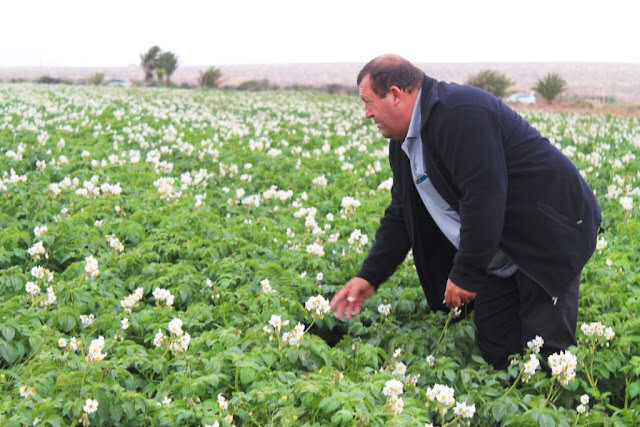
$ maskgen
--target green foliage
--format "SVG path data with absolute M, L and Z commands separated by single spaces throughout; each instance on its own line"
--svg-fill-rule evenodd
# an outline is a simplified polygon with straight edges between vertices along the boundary
M 258 91 L 277 90 L 280 86 L 270 83 L 269 79 L 264 79 L 260 80 L 248 80 L 243 82 L 236 86 L 236 90 L 256 92 Z
M 483 70 L 468 78 L 466 83 L 484 90 L 493 94 L 498 97 L 503 97 L 506 95 L 508 87 L 512 85 L 513 83 L 506 75 L 495 70 Z
M 559 74 L 555 73 L 549 73 L 539 80 L 536 85 L 533 89 L 542 97 L 549 103 L 552 103 L 555 98 L 566 90 L 566 82 Z
M 160 54 L 161 50 L 157 45 L 153 45 L 146 53 L 140 54 L 140 65 L 145 73 L 145 82 L 149 82 L 153 79 L 153 75 L 155 71 L 158 67 L 158 58 Z
M 214 67 L 210 67 L 205 71 L 200 73 L 198 78 L 198 82 L 200 87 L 207 88 L 217 88 L 219 84 L 220 80 L 222 76 L 222 72 L 218 68 Z
M 93 85 L 101 85 L 103 82 L 105 74 L 102 72 L 95 72 L 87 79 L 87 83 Z
M 361 102 L 355 97 L 330 96 L 316 92 L 274 92 L 139 90 L 118 94 L 101 87 L 14 85 L 0 88 L 0 109 L 5 113 L 0 132 L 0 387 L 0 418 L 5 425 L 72 425 L 84 417 L 93 425 L 207 425 L 231 415 L 236 425 L 387 425 L 462 424 L 449 408 L 444 417 L 427 401 L 426 390 L 438 383 L 453 388 L 456 401 L 476 405 L 471 425 L 635 425 L 640 414 L 640 310 L 637 191 L 640 165 L 634 155 L 640 134 L 639 119 L 526 112 L 524 117 L 572 159 L 596 192 L 604 212 L 604 240 L 583 272 L 577 346 L 570 349 L 578 361 L 575 380 L 563 385 L 539 371 L 525 382 L 521 374 L 525 359 L 500 372 L 485 363 L 476 344 L 472 313 L 462 320 L 429 311 L 411 260 L 406 260 L 351 321 L 338 320 L 330 313 L 314 319 L 304 302 L 319 294 L 329 299 L 357 270 L 369 246 L 360 252 L 347 241 L 355 228 L 368 236 L 370 245 L 390 194 L 379 187 L 391 174 L 384 160 L 386 143 L 363 117 Z M 392 377 L 404 382 L 403 413 L 393 416 L 382 389 Z M 589 338 L 579 329 L 582 323 L 603 322 L 617 334 L 610 340 Z M 190 338 L 186 351 L 177 350 L 168 325 L 177 318 Z M 89 347 L 102 335 L 104 360 L 88 361 Z M 296 346 L 283 339 L 300 322 L 307 331 Z M 274 314 L 288 322 L 278 334 L 264 332 Z M 54 273 L 51 281 L 36 280 L 30 270 L 39 265 Z M 342 197 L 353 196 L 362 203 L 353 213 L 343 212 Z M 86 270 L 89 255 L 98 260 L 99 274 L 91 278 Z M 587 411 L 579 416 L 575 409 L 584 393 L 590 397 Z M 39 241 L 47 252 L 38 259 L 27 252 Z M 153 294 L 160 287 L 174 296 L 171 305 Z M 83 414 L 87 398 L 99 401 L 96 412 Z M 307 245 L 322 243 L 324 257 L 307 252 Z M 127 309 L 123 303 L 140 288 L 141 298 Z M 41 291 L 29 296 L 25 284 L 38 281 Z M 390 316 L 382 318 L 376 307 L 390 303 Z M 35 395 L 22 397 L 20 387 L 34 387 Z M 621 197 L 632 197 L 631 210 L 621 205 Z M 34 227 L 46 225 L 48 232 L 36 237 Z M 407 367 L 403 375 L 393 373 L 401 362 Z M 47 306 L 47 287 L 57 298 Z M 262 291 L 265 278 L 275 292 Z M 114 235 L 125 251 L 111 245 Z M 311 215 L 320 232 L 306 223 Z M 154 345 L 159 330 L 166 340 Z M 221 411 L 218 395 L 229 405 Z M 119 182 L 122 192 L 108 190 Z
M 171 84 L 170 76 L 174 73 L 178 66 L 178 57 L 174 53 L 167 51 L 160 53 L 157 59 L 158 73 L 161 69 L 166 77 L 166 83 L 169 87 Z

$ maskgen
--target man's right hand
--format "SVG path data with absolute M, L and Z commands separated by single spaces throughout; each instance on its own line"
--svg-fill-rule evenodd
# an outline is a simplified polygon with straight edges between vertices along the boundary
M 358 277 L 354 277 L 345 284 L 342 289 L 338 291 L 332 299 L 330 303 L 331 308 L 335 311 L 337 318 L 341 318 L 344 312 L 346 314 L 346 318 L 350 321 L 352 314 L 359 314 L 363 302 L 375 292 L 375 288 L 365 279 Z

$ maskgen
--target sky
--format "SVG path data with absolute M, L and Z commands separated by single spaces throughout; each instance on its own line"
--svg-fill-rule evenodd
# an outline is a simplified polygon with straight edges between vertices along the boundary
M 438 1 L 376 0 L 325 0 L 315 1 L 293 0 L 234 0 L 222 1 L 182 0 L 178 1 L 118 0 L 105 1 L 77 0 L 3 0 L 0 9 L 0 67 L 39 66 L 138 66 L 142 53 L 154 45 L 177 54 L 182 66 L 249 64 L 340 62 L 362 63 L 383 53 L 397 53 L 414 62 L 605 62 L 640 63 L 640 0 L 442 0 Z

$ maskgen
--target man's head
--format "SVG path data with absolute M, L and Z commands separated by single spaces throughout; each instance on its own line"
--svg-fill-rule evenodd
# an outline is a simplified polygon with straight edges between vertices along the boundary
M 396 140 L 403 140 L 407 134 L 416 97 L 424 77 L 424 72 L 400 56 L 394 55 L 383 55 L 372 60 L 363 67 L 358 76 L 357 80 L 360 96 L 364 100 L 366 117 L 373 119 L 384 136 Z

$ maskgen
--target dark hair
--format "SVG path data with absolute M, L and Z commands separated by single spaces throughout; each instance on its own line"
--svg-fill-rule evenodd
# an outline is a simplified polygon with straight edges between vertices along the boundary
M 358 87 L 366 75 L 370 75 L 372 91 L 379 97 L 384 98 L 388 92 L 391 86 L 396 86 L 400 89 L 410 92 L 419 87 L 422 83 L 425 73 L 410 62 L 400 56 L 394 55 L 384 55 L 373 59 L 364 66 L 358 75 L 357 80 Z

